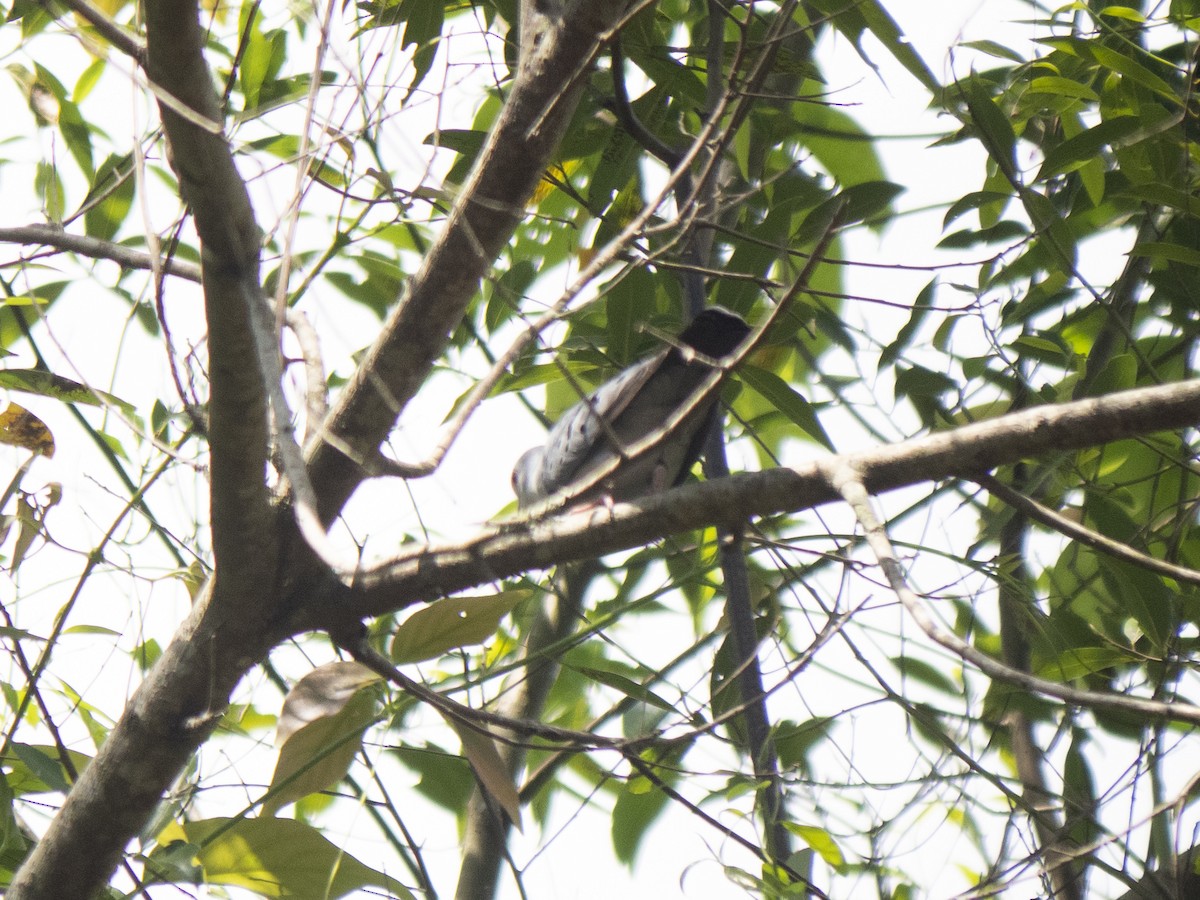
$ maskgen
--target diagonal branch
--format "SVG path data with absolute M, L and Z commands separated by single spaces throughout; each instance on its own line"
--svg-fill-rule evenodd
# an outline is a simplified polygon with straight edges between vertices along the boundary
M 101 36 L 120 51 L 140 64 L 145 62 L 146 48 L 138 39 L 116 23 L 103 12 L 87 0 L 58 0 L 65 6 L 93 26 Z M 47 0 L 42 0 L 41 5 L 53 14 L 53 5 Z
M 488 268 L 509 239 L 569 123 L 584 84 L 582 76 L 609 29 L 618 21 L 626 4 L 620 0 L 575 0 L 543 14 L 540 4 L 522 4 L 521 61 L 510 95 L 448 220 L 366 358 L 332 410 L 324 430 L 324 439 L 311 454 L 312 481 L 320 495 L 322 519 L 331 521 L 360 482 L 398 416 L 419 389 L 466 310 Z
M 1069 538 L 1075 542 L 1147 570 L 1194 586 L 1200 586 L 1200 571 L 1164 560 L 1139 551 L 1125 543 L 1105 536 L 1065 516 L 1012 488 L 990 475 L 980 475 L 973 480 L 991 494 L 1024 515 Z

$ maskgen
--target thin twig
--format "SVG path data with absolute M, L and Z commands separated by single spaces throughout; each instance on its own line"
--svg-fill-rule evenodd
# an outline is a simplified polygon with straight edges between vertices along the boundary
M 126 268 L 153 271 L 158 264 L 164 273 L 199 283 L 201 279 L 200 265 L 175 259 L 159 260 L 154 254 L 130 248 L 113 242 L 82 235 L 71 234 L 54 225 L 33 224 L 28 226 L 0 227 L 0 243 L 9 243 L 46 246 L 95 259 L 109 259 Z
M 135 60 L 140 66 L 145 64 L 146 47 L 141 41 L 110 19 L 101 11 L 86 0 L 58 0 L 61 4 L 91 24 L 103 38 L 121 52 Z M 52 15 L 56 15 L 51 9 L 52 5 L 48 0 L 42 0 L 41 5 Z
M 982 474 L 972 479 L 1003 502 L 1042 524 L 1079 543 L 1144 569 L 1191 585 L 1200 586 L 1200 571 L 1168 562 L 1138 551 L 1126 544 L 1107 537 L 1035 501 L 1001 482 L 990 474 Z
M 860 472 L 843 458 L 836 457 L 820 465 L 830 484 L 851 507 L 892 590 L 921 630 L 933 641 L 973 665 L 989 677 L 1034 693 L 1056 698 L 1070 704 L 1087 708 L 1116 710 L 1135 713 L 1154 719 L 1182 721 L 1200 724 L 1200 708 L 1191 704 L 1164 702 L 1121 694 L 1079 689 L 1014 669 L 989 656 L 940 626 L 922 602 L 907 585 L 904 573 L 884 526 L 875 513 Z
M 286 323 L 298 343 L 305 371 L 305 402 L 306 410 L 304 446 L 309 445 L 328 412 L 328 397 L 325 370 L 318 333 L 304 313 L 292 307 L 286 307 Z

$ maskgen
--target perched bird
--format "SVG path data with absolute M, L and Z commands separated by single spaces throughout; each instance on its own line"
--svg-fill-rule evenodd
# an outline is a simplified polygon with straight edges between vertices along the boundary
M 717 406 L 719 382 L 699 397 L 692 396 L 713 369 L 711 362 L 729 356 L 751 331 L 742 317 L 717 306 L 702 311 L 678 336 L 678 346 L 667 347 L 618 374 L 567 411 L 552 428 L 544 446 L 531 449 L 518 458 L 511 477 L 520 508 L 528 508 L 563 491 L 573 500 L 607 497 L 618 502 L 661 491 L 682 482 L 698 457 Z M 653 435 L 662 437 L 643 452 L 629 452 Z M 691 403 L 695 404 L 672 426 L 672 418 Z

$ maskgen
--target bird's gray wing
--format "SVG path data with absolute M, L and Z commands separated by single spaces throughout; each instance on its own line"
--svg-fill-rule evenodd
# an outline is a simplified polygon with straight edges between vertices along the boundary
M 565 413 L 550 432 L 544 446 L 525 452 L 513 470 L 513 484 L 520 506 L 526 507 L 577 484 L 582 498 L 599 488 L 615 499 L 630 499 L 665 489 L 681 480 L 698 456 L 706 427 L 716 407 L 719 378 L 702 394 L 697 393 L 712 371 L 709 362 L 691 358 L 688 348 L 712 359 L 725 358 L 751 330 L 742 318 L 717 306 L 702 311 L 678 336 L 678 346 L 666 348 L 615 376 Z
M 562 489 L 572 482 L 583 465 L 596 455 L 611 455 L 620 451 L 602 422 L 612 423 L 626 410 L 661 364 L 667 353 L 663 351 L 627 369 L 603 384 L 588 397 L 569 409 L 558 421 L 550 432 L 543 450 L 538 497 L 546 497 Z

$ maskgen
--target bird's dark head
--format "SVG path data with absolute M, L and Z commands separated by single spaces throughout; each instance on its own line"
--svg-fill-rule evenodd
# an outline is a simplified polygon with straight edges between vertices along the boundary
M 750 333 L 750 326 L 738 315 L 718 306 L 703 309 L 679 335 L 679 341 L 706 356 L 716 359 L 729 355 L 745 338 Z

